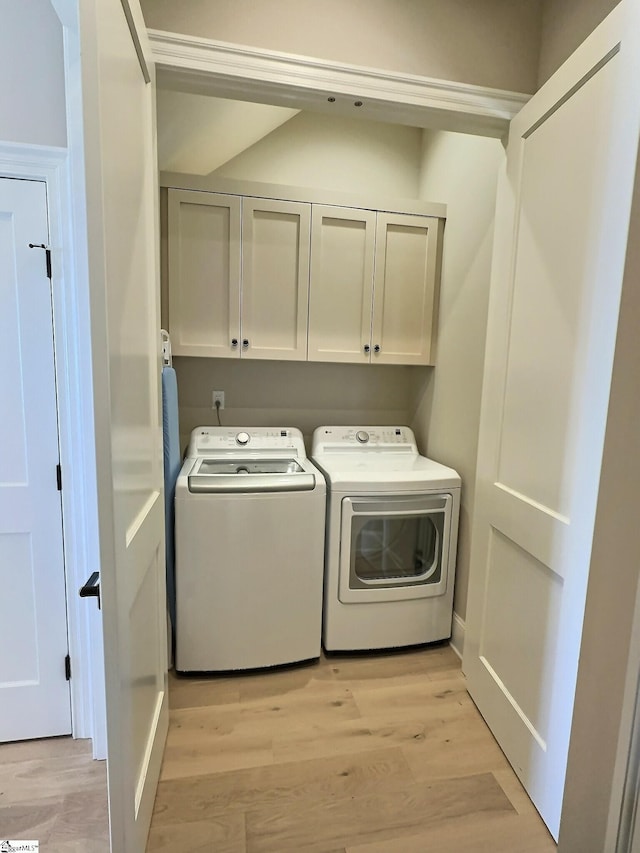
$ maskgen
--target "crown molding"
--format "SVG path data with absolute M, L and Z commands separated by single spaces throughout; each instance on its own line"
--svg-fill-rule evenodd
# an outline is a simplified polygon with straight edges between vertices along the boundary
M 322 60 L 151 29 L 148 33 L 160 88 L 322 111 L 414 126 L 445 129 L 496 137 L 505 135 L 509 122 L 529 99 L 530 95 Z

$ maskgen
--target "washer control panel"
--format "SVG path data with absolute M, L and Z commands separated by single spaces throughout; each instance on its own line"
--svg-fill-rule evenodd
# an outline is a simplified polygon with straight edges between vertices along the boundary
M 417 453 L 417 447 L 413 431 L 405 426 L 357 426 L 353 427 L 335 426 L 318 427 L 314 432 L 312 453 L 349 450 L 354 452 L 379 450 Z
M 306 457 L 302 433 L 297 428 L 275 428 L 257 427 L 244 429 L 236 427 L 225 427 L 203 426 L 192 430 L 187 456 L 191 457 L 206 454 L 231 451 L 238 453 L 261 452 L 286 452 L 290 455 L 301 457 Z

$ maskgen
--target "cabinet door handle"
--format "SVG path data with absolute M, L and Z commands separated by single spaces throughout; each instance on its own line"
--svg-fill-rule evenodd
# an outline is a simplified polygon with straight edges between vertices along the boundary
M 369 344 L 365 344 L 363 348 L 365 354 L 369 354 L 371 349 Z
M 374 353 L 376 353 L 376 354 L 381 352 L 381 346 L 378 344 L 377 343 L 374 347 Z
M 237 338 L 233 338 L 231 341 L 231 346 L 232 348 L 236 348 L 238 345 L 238 340 Z
M 248 349 L 249 347 L 249 340 L 245 338 L 242 342 L 243 349 Z

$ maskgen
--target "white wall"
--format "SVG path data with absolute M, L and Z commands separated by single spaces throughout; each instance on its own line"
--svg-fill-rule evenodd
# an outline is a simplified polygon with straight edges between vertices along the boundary
M 158 162 L 160 171 L 187 172 L 205 175 L 213 171 L 256 142 L 297 113 L 296 109 L 212 97 L 169 90 L 157 90 Z
M 219 177 L 267 182 L 298 186 L 317 187 L 391 198 L 416 198 L 421 156 L 421 129 L 307 112 L 301 112 L 213 173 Z
M 152 28 L 330 60 L 523 92 L 532 92 L 536 89 L 541 11 L 541 0 L 360 0 L 246 0 L 141 0 L 147 25 Z
M 618 0 L 543 0 L 543 9 L 538 84 L 542 85 L 586 38 L 617 4 Z
M 461 474 L 463 485 L 454 610 L 461 618 L 465 618 L 470 554 L 470 539 L 484 355 L 497 172 L 504 159 L 504 149 L 498 140 L 438 131 L 425 131 L 419 187 L 420 198 L 443 200 L 447 205 L 436 362 L 435 371 L 426 375 L 413 426 L 421 444 L 429 456 L 456 469 Z
M 178 382 L 179 398 L 181 447 L 186 445 L 190 431 L 198 425 L 218 423 L 211 405 L 212 390 L 225 390 L 226 409 L 220 413 L 223 425 L 244 426 L 296 426 L 302 430 L 307 442 L 316 426 L 331 424 L 405 424 L 409 422 L 414 408 L 414 389 L 418 368 L 406 367 L 247 360 L 180 357 L 174 359 Z
M 0 0 L 0 141 L 66 147 L 66 125 L 63 40 L 61 24 L 49 0 Z

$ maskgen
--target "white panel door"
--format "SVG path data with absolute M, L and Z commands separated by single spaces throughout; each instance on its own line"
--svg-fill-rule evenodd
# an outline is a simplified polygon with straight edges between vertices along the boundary
M 168 195 L 169 326 L 173 354 L 180 355 L 238 357 L 240 353 L 240 276 L 241 197 L 214 193 L 169 189 Z
M 437 311 L 437 258 L 439 220 L 428 217 L 388 213 L 377 213 L 372 334 L 372 363 L 407 364 L 432 364 L 432 349 Z
M 463 666 L 470 692 L 553 835 L 558 835 L 595 515 L 640 122 L 640 3 L 624 0 L 512 122 L 505 170 L 499 191 L 480 432 L 471 573 Z
M 312 220 L 308 358 L 315 361 L 366 363 L 370 362 L 373 280 L 376 215 L 375 211 L 319 205 L 313 205 Z
M 250 198 L 244 198 L 242 202 L 242 283 L 241 340 L 243 357 L 294 360 L 305 360 L 307 351 L 307 336 L 311 205 L 306 203 Z
M 56 474 L 59 456 L 54 356 L 51 282 L 47 277 L 44 250 L 29 247 L 29 243 L 49 245 L 46 190 L 44 182 L 5 179 L 0 179 L 0 338 L 2 342 L 2 368 L 0 372 L 0 590 L 0 623 L 3 639 L 0 643 L 0 742 L 71 734 L 70 690 L 65 675 L 65 657 L 68 650 L 61 503 Z
M 100 573 L 103 609 L 111 843 L 114 853 L 140 853 L 145 847 L 168 725 L 162 435 L 160 397 L 160 337 L 157 220 L 157 181 L 154 126 L 154 91 L 145 81 L 125 12 L 131 12 L 138 26 L 136 32 L 146 53 L 146 35 L 139 4 L 117 0 L 95 0 L 82 6 L 82 36 L 90 279 L 101 562 Z

